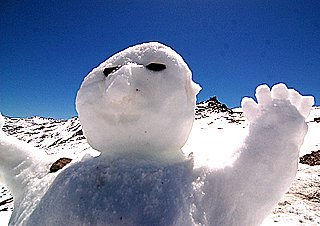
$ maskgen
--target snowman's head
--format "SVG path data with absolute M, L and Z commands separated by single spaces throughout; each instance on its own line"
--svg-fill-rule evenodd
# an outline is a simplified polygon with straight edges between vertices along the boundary
M 180 55 L 170 48 L 157 42 L 150 42 L 130 47 L 114 55 L 94 69 L 86 76 L 77 95 L 76 106 L 85 136 L 92 147 L 101 152 L 134 152 L 154 154 L 158 153 L 179 151 L 188 138 L 193 123 L 196 95 L 201 87 L 192 81 L 192 73 Z

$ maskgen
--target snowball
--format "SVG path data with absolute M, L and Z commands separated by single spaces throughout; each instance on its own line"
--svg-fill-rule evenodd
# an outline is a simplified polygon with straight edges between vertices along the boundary
M 185 143 L 189 135 L 194 118 L 194 112 L 196 100 L 196 95 L 201 87 L 193 82 L 190 70 L 180 55 L 170 48 L 160 43 L 152 42 L 128 48 L 116 54 L 91 71 L 84 80 L 76 97 L 76 106 L 83 129 L 89 143 L 94 148 L 102 152 L 142 152 L 146 155 L 160 155 L 167 153 L 176 154 Z

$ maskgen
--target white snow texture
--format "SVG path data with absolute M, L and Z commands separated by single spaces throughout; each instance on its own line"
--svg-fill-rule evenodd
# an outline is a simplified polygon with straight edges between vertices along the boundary
M 15 207 L 9 225 L 184 225 L 259 225 L 286 191 L 295 176 L 297 168 L 299 150 L 307 130 L 305 119 L 313 103 L 312 97 L 305 97 L 281 84 L 276 85 L 270 90 L 266 85 L 258 86 L 256 93 L 258 103 L 249 98 L 244 98 L 242 102 L 243 112 L 250 122 L 249 133 L 240 148 L 235 147 L 234 154 L 237 158 L 225 167 L 215 168 L 210 163 L 194 166 L 194 162 L 205 153 L 216 148 L 212 145 L 200 146 L 207 150 L 197 150 L 197 146 L 190 145 L 193 157 L 185 157 L 180 150 L 188 138 L 194 118 L 195 97 L 200 88 L 192 81 L 190 70 L 181 57 L 170 48 L 158 43 L 152 42 L 131 47 L 113 56 L 92 71 L 85 79 L 78 93 L 76 102 L 81 124 L 90 145 L 102 153 L 98 158 L 87 157 L 63 170 L 60 174 L 46 174 L 47 162 L 38 159 L 28 158 L 26 167 L 19 168 L 33 150 L 27 150 L 21 145 L 14 145 L 4 133 L 0 133 L 0 164 L 3 174 L 11 174 L 5 178 L 7 183 L 15 196 Z M 6 160 L 13 164 L 5 164 Z
M 89 144 L 94 148 L 102 152 L 138 152 L 144 156 L 149 155 L 161 155 L 165 158 L 170 157 L 178 158 L 181 154 L 179 150 L 185 143 L 189 135 L 194 118 L 194 112 L 196 100 L 196 95 L 201 88 L 191 80 L 191 72 L 184 60 L 172 49 L 161 44 L 152 42 L 129 48 L 115 55 L 91 71 L 82 84 L 77 96 L 76 105 L 81 124 Z M 150 70 L 147 66 L 153 63 L 165 65 L 165 70 Z M 110 68 L 111 72 L 106 76 L 103 71 Z M 170 151 L 170 155 L 164 154 Z

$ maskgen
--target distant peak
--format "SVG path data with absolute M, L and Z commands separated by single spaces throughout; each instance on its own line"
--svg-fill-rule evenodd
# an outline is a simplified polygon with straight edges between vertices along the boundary
M 212 96 L 214 97 L 211 97 L 207 100 L 200 102 L 196 105 L 195 114 L 195 118 L 197 119 L 209 117 L 210 114 L 215 113 L 222 113 L 220 112 L 232 113 L 232 110 L 228 108 L 225 104 L 221 103 L 216 96 Z

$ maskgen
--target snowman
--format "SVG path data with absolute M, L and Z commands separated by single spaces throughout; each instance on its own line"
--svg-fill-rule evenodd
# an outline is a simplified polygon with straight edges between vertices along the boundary
M 98 157 L 85 156 L 81 161 L 71 164 L 56 173 L 48 173 L 53 157 L 49 157 L 33 147 L 0 131 L 0 167 L 1 177 L 8 186 L 13 194 L 15 202 L 9 225 L 214 225 L 259 225 L 274 207 L 290 185 L 295 176 L 297 168 L 299 150 L 307 130 L 305 119 L 308 115 L 313 104 L 313 98 L 301 96 L 297 91 L 288 88 L 283 84 L 274 85 L 271 90 L 267 85 L 260 85 L 256 91 L 257 102 L 249 98 L 243 98 L 242 103 L 243 112 L 250 124 L 248 136 L 243 140 L 241 147 L 234 149 L 237 157 L 232 164 L 218 169 L 210 167 L 211 162 L 195 167 L 194 162 L 198 158 L 197 154 L 186 156 L 181 150 L 188 138 L 193 125 L 196 97 L 201 87 L 192 81 L 192 73 L 180 55 L 170 48 L 157 42 L 150 42 L 127 48 L 111 57 L 90 72 L 85 78 L 77 94 L 76 105 L 83 131 L 91 147 L 100 152 Z M 212 145 L 202 146 L 203 151 L 214 150 Z M 0 127 L 5 123 L 1 118 Z M 202 153 L 201 149 L 193 153 Z

